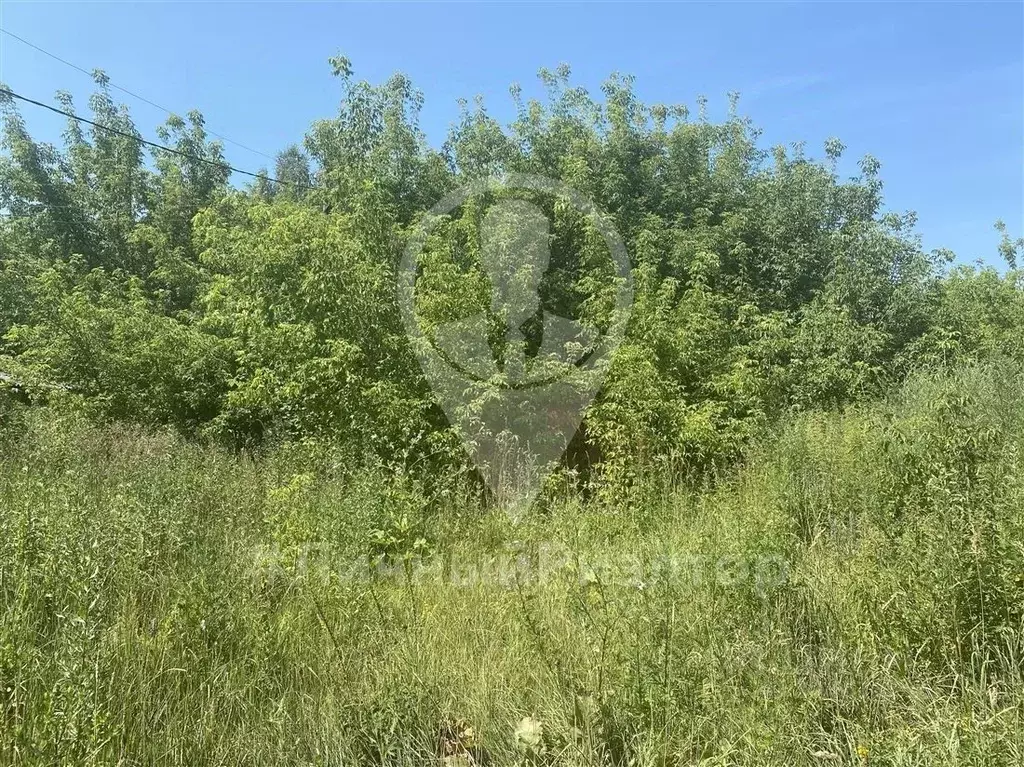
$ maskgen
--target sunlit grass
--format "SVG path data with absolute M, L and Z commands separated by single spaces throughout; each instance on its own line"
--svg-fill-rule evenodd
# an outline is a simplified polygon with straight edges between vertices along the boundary
M 915 379 L 891 402 L 842 414 L 800 418 L 752 453 L 744 469 L 712 490 L 662 490 L 660 482 L 587 500 L 554 493 L 537 513 L 517 524 L 483 509 L 457 486 L 434 500 L 408 479 L 342 471 L 295 448 L 252 460 L 121 427 L 100 429 L 45 410 L 7 427 L 0 469 L 0 761 L 6 764 L 357 765 L 385 764 L 720 765 L 732 764 L 1015 765 L 1024 761 L 1021 679 L 1024 509 L 1020 456 L 1024 403 L 1016 376 L 973 368 L 954 376 Z

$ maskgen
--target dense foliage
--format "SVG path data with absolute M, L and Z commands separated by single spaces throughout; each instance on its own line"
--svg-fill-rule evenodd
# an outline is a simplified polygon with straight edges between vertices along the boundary
M 805 413 L 751 455 L 745 467 L 707 492 L 645 484 L 614 504 L 566 493 L 516 525 L 504 514 L 486 514 L 470 492 L 425 493 L 416 483 L 322 459 L 312 445 L 288 445 L 253 462 L 170 435 L 120 426 L 95 428 L 76 415 L 23 410 L 24 426 L 0 452 L 0 762 L 13 765 L 293 765 L 297 767 L 686 767 L 698 765 L 901 767 L 1015 767 L 1024 761 L 1024 547 L 1024 379 L 1019 365 L 1001 364 L 914 376 L 883 402 L 852 406 L 843 413 Z
M 798 145 L 766 151 L 735 105 L 721 124 L 681 107 L 640 104 L 627 77 L 611 77 L 598 100 L 571 83 L 568 68 L 540 72 L 547 99 L 529 102 L 513 87 L 516 119 L 501 126 L 480 103 L 464 104 L 443 148 L 430 148 L 417 124 L 422 98 L 403 75 L 376 86 L 355 81 L 345 58 L 332 59 L 342 103 L 248 189 L 232 188 L 220 145 L 208 138 L 200 113 L 169 120 L 158 135 L 173 151 L 144 152 L 130 117 L 98 75 L 90 119 L 119 133 L 69 122 L 61 149 L 32 140 L 14 102 L 4 102 L 0 184 L 0 763 L 21 764 L 656 766 L 711 765 L 1018 765 L 1024 763 L 1024 462 L 1024 275 L 1016 263 L 1024 244 L 1002 232 L 1005 268 L 955 266 L 951 253 L 922 251 L 913 217 L 884 210 L 878 161 L 864 157 L 858 178 L 840 179 L 841 143 L 831 139 L 817 161 Z M 557 178 L 608 211 L 632 261 L 634 304 L 626 336 L 563 464 L 531 511 L 517 519 L 496 513 L 426 382 L 399 312 L 395 273 L 423 215 L 444 195 L 476 179 L 514 172 Z M 417 318 L 428 339 L 446 324 L 487 311 L 491 347 L 501 352 L 509 319 L 494 312 L 480 224 L 505 198 L 493 191 L 472 198 L 436 223 L 418 256 Z M 539 288 L 541 309 L 603 333 L 615 318 L 609 253 L 589 222 L 561 197 L 530 193 L 550 222 L 550 263 Z M 543 343 L 537 315 L 520 324 L 525 350 Z
M 33 141 L 13 103 L 6 103 L 0 180 L 0 367 L 32 400 L 70 399 L 100 418 L 172 425 L 188 435 L 244 446 L 303 437 L 345 447 L 351 460 L 409 467 L 456 467 L 465 461 L 412 356 L 395 307 L 395 269 L 416 220 L 445 193 L 478 177 L 515 171 L 554 177 L 579 191 L 611 215 L 632 259 L 636 293 L 632 321 L 600 396 L 589 410 L 569 462 L 598 465 L 611 480 L 632 481 L 637 466 L 665 461 L 688 472 L 705 472 L 733 459 L 751 437 L 786 413 L 838 406 L 877 395 L 918 366 L 945 365 L 983 353 L 1021 354 L 1022 296 L 1017 271 L 959 268 L 947 274 L 948 254 L 923 252 L 913 232 L 914 216 L 883 212 L 878 161 L 865 157 L 858 178 L 842 181 L 835 170 L 844 146 L 829 140 L 823 161 L 808 159 L 800 145 L 766 151 L 757 145 L 758 131 L 734 111 L 719 125 L 680 106 L 643 105 L 626 77 L 611 77 L 599 101 L 571 83 L 568 68 L 540 72 L 548 98 L 528 102 L 513 88 L 518 118 L 503 127 L 480 104 L 465 104 L 442 149 L 429 148 L 417 123 L 422 98 L 404 75 L 377 86 L 355 81 L 345 58 L 331 61 L 343 92 L 338 115 L 312 125 L 304 146 L 284 149 L 274 170 L 278 184 L 262 178 L 245 191 L 230 187 L 219 143 L 209 140 L 200 113 L 168 120 L 159 135 L 181 155 L 154 150 L 150 159 L 133 139 L 69 121 L 62 149 Z M 480 266 L 479 223 L 494 196 L 468 201 L 435 230 L 420 259 L 419 310 L 425 328 L 487 310 L 488 282 Z M 541 288 L 543 309 L 600 328 L 608 326 L 607 259 L 577 211 L 541 195 L 536 199 L 551 219 L 551 263 Z M 90 118 L 132 136 L 139 135 L 125 107 L 113 103 L 104 76 L 98 75 Z M 1014 268 L 1017 244 L 1006 240 L 1004 254 Z

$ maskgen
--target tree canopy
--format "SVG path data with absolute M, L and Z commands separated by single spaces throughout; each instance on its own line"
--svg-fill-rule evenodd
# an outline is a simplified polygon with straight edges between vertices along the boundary
M 330 60 L 342 94 L 336 116 L 313 123 L 303 142 L 280 152 L 273 173 L 242 189 L 231 186 L 221 144 L 208 136 L 200 113 L 170 118 L 157 132 L 177 153 L 146 149 L 126 107 L 115 103 L 102 73 L 88 105 L 91 120 L 118 133 L 69 121 L 60 148 L 33 140 L 13 101 L 4 101 L 0 193 L 0 368 L 36 401 L 71 400 L 99 418 L 171 425 L 190 437 L 248 447 L 285 439 L 322 439 L 360 461 L 412 467 L 461 466 L 466 460 L 410 349 L 395 300 L 395 270 L 419 218 L 447 193 L 473 180 L 508 173 L 528 173 L 559 180 L 587 197 L 612 218 L 632 260 L 635 300 L 627 335 L 567 459 L 568 467 L 627 482 L 649 462 L 667 462 L 700 476 L 734 460 L 752 435 L 794 411 L 834 408 L 881 393 L 915 369 L 991 354 L 1023 357 L 1024 305 L 1016 259 L 1022 244 L 1003 233 L 1006 268 L 951 266 L 951 253 L 922 251 L 913 216 L 885 210 L 879 161 L 865 156 L 856 178 L 839 178 L 840 140 L 827 141 L 822 159 L 808 156 L 802 144 L 766 149 L 733 96 L 731 114 L 720 124 L 709 120 L 702 100 L 695 116 L 683 105 L 642 104 L 629 77 L 613 74 L 596 97 L 573 83 L 568 66 L 539 72 L 547 97 L 528 101 L 512 87 L 516 119 L 502 126 L 481 101 L 463 102 L 443 147 L 430 147 L 418 123 L 423 98 L 404 74 L 377 85 L 355 80 L 346 58 Z M 481 261 L 480 223 L 500 194 L 469 200 L 435 226 L 418 260 L 417 311 L 428 336 L 442 323 L 490 310 L 490 285 Z M 537 193 L 532 200 L 550 220 L 550 262 L 540 286 L 542 309 L 600 330 L 609 327 L 611 306 L 608 253 L 582 216 L 557 198 Z M 540 344 L 538 321 L 522 325 L 528 349 Z M 56 95 L 67 112 L 77 108 L 67 93 Z

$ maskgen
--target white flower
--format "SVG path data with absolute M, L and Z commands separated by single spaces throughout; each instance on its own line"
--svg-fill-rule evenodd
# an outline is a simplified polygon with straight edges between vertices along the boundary
M 515 730 L 515 740 L 517 749 L 527 754 L 538 755 L 544 753 L 543 737 L 544 733 L 542 721 L 529 716 L 522 719 Z

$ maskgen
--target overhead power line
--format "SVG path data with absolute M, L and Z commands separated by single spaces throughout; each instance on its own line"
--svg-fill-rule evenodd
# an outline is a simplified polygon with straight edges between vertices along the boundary
M 144 138 L 93 121 L 89 119 L 24 96 L 6 88 L 0 87 L 0 93 L 36 106 L 107 132 L 139 143 L 146 146 L 209 165 L 262 180 L 303 189 L 313 189 L 308 185 L 290 181 L 283 181 L 270 176 L 241 169 L 228 164 L 211 160 L 148 140 Z
M 69 67 L 92 77 L 95 73 L 86 69 L 66 60 L 59 56 L 50 52 L 6 29 L 0 27 L 0 32 Z M 173 116 L 175 112 L 143 96 L 112 82 L 108 82 L 108 86 Z M 259 150 L 252 148 L 207 128 L 210 134 L 224 141 L 273 161 L 275 158 Z

